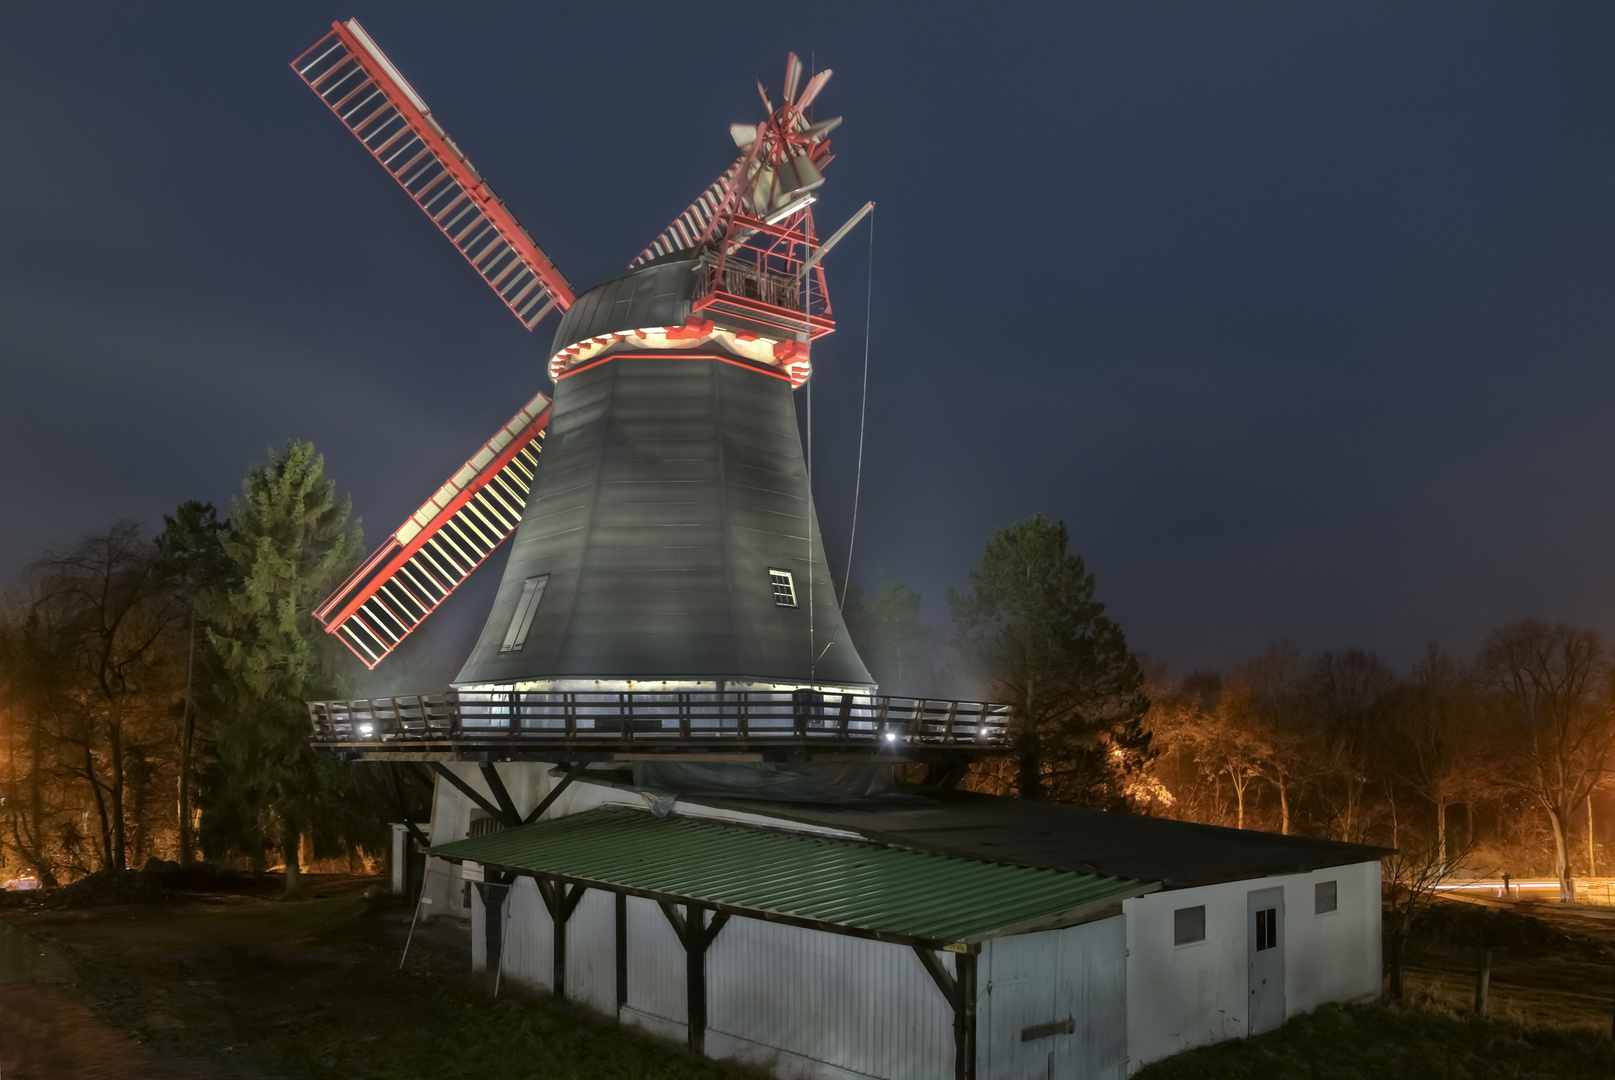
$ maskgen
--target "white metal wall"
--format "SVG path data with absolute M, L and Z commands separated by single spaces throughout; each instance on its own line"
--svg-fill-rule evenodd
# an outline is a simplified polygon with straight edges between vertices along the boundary
M 743 918 L 732 918 L 714 940 L 707 957 L 708 1011 L 707 1051 L 713 1057 L 735 1057 L 772 1067 L 778 1076 L 835 1078 L 861 1076 L 908 1080 L 926 1080 L 953 1075 L 952 1012 L 933 981 L 908 947 Z
M 985 942 L 978 964 L 978 1071 L 983 1080 L 1118 1080 L 1127 1072 L 1127 960 L 1125 915 L 1073 927 Z M 1024 1039 L 1024 1030 L 1070 1020 L 1073 1031 Z
M 1255 889 L 1284 888 L 1286 1016 L 1307 1012 L 1327 1002 L 1373 999 L 1380 990 L 1380 867 L 1377 860 L 1302 874 L 1268 877 L 1151 894 L 1124 901 L 1128 951 L 1128 1039 L 1132 1070 L 1185 1049 L 1247 1034 L 1248 973 L 1247 894 Z M 1204 904 L 1206 938 L 1197 943 L 1174 946 L 1174 910 Z M 1314 886 L 1324 880 L 1337 882 L 1337 911 L 1322 915 L 1314 914 Z
M 656 902 L 630 896 L 627 901 L 628 989 L 624 1019 L 641 1025 L 658 1034 L 681 1040 L 686 1039 L 686 962 L 684 949 Z
M 566 924 L 566 978 L 568 998 L 610 1015 L 616 1012 L 616 985 L 615 896 L 608 892 L 592 889 L 583 895 Z

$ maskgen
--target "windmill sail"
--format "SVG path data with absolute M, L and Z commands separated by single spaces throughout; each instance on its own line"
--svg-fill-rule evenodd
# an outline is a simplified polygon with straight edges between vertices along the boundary
M 550 411 L 550 398 L 539 393 L 472 457 L 361 566 L 314 614 L 337 637 L 370 669 L 397 647 L 519 524 L 533 479 Z
M 565 311 L 574 300 L 569 284 L 433 117 L 428 107 L 354 19 L 343 23 L 333 23 L 333 30 L 291 64 L 301 79 L 310 86 L 442 230 L 529 331 L 555 306 Z

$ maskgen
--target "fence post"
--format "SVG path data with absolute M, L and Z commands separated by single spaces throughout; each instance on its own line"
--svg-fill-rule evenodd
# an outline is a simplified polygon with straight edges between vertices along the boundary
M 1486 1012 L 1491 970 L 1492 948 L 1483 948 L 1480 952 L 1476 981 L 1473 1010 L 1476 1016 L 1484 1016 Z

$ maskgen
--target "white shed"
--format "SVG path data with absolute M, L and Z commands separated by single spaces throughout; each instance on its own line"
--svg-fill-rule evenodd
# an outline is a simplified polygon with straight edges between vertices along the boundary
M 477 765 L 451 763 L 456 782 L 438 785 L 427 893 L 438 913 L 469 904 L 475 968 L 565 996 L 719 1058 L 751 1060 L 783 1078 L 1120 1077 L 1181 1049 L 1267 1029 L 1325 1002 L 1373 998 L 1379 991 L 1379 853 L 1376 849 L 943 791 L 843 804 L 775 804 L 714 794 L 670 797 L 599 777 L 562 786 L 547 765 L 503 764 L 497 775 L 513 805 L 544 809 L 541 821 L 497 831 L 478 830 L 497 794 L 480 795 Z

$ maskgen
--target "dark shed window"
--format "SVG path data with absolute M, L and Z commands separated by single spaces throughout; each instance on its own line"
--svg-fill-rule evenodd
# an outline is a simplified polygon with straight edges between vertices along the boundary
M 1205 909 L 1203 905 L 1174 910 L 1174 945 L 1185 945 L 1205 940 Z
M 519 598 L 499 651 L 505 653 L 519 651 L 523 648 L 545 588 L 549 574 L 525 579 Z
M 1337 911 L 1337 881 L 1331 880 L 1315 883 L 1315 914 L 1322 914 Z

